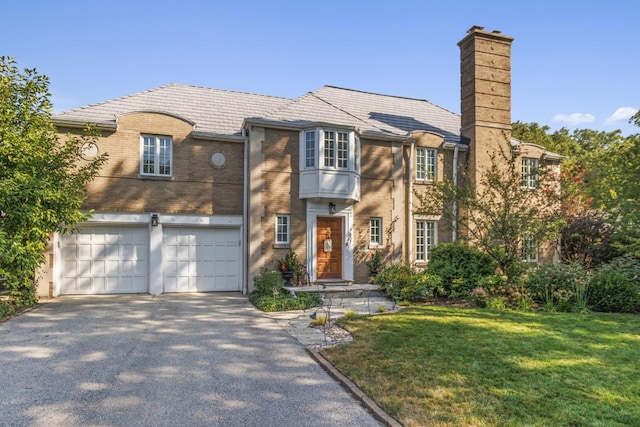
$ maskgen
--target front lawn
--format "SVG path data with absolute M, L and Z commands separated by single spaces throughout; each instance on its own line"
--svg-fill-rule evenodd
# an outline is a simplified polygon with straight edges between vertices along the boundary
M 325 349 L 322 354 L 393 416 L 407 426 L 623 426 L 640 425 L 640 316 L 596 313 L 582 314 L 518 312 L 444 306 L 412 306 L 395 313 L 341 320 L 342 325 L 354 335 L 352 344 Z

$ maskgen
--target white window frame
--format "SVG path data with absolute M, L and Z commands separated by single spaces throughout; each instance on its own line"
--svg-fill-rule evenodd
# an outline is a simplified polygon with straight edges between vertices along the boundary
M 275 245 L 290 245 L 291 227 L 290 214 L 276 214 L 275 219 Z
M 304 131 L 304 138 L 305 168 L 316 168 L 316 152 L 317 148 L 316 137 L 316 130 L 311 130 L 309 131 Z
M 437 222 L 430 220 L 416 220 L 415 225 L 415 240 L 414 244 L 415 250 L 415 261 L 419 263 L 428 263 L 430 252 L 433 247 L 437 245 Z
M 525 235 L 522 237 L 521 256 L 522 262 L 538 263 L 538 253 L 539 249 L 537 239 L 532 235 Z
M 437 174 L 437 152 L 435 149 L 424 147 L 416 147 L 416 180 L 421 181 L 435 181 Z
M 382 217 L 370 217 L 369 224 L 369 231 L 370 237 L 369 241 L 371 246 L 379 246 L 383 244 L 382 237 Z
M 338 169 L 348 169 L 349 163 L 349 136 L 348 132 L 338 131 L 336 133 L 336 165 Z
M 335 168 L 336 164 L 336 132 L 332 130 L 325 130 L 323 137 L 323 164 L 325 168 Z
M 538 173 L 537 173 L 539 165 L 538 159 L 534 158 L 524 157 L 522 159 L 522 184 L 523 188 L 532 189 L 537 188 L 538 184 Z
M 171 177 L 173 172 L 173 147 L 172 136 L 152 135 L 145 134 L 140 136 L 140 175 L 145 176 Z M 161 163 L 168 157 L 168 173 L 161 170 L 166 166 Z M 151 166 L 152 170 L 150 172 L 147 166 Z M 168 142 L 168 146 L 163 145 Z M 150 160 L 149 164 L 146 160 Z

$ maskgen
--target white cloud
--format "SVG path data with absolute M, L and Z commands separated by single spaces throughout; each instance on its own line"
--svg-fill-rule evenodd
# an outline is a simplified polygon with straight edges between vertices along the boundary
M 624 120 L 626 121 L 638 111 L 636 108 L 630 107 L 621 107 L 616 110 L 613 114 L 606 119 L 605 124 L 613 124 L 616 122 Z
M 569 115 L 563 114 L 557 114 L 553 116 L 551 120 L 554 122 L 560 122 L 575 126 L 586 123 L 590 123 L 595 121 L 595 117 L 591 114 L 587 113 L 574 113 Z

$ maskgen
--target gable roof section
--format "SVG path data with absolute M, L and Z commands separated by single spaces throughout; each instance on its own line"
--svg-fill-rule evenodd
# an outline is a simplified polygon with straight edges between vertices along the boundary
M 340 126 L 356 129 L 364 136 L 398 138 L 408 138 L 413 131 L 429 131 L 442 135 L 447 142 L 459 142 L 460 116 L 424 100 L 385 95 L 331 86 L 326 86 L 295 99 L 277 97 L 179 84 L 170 84 L 149 90 L 53 115 L 54 121 L 60 124 L 82 124 L 88 122 L 115 128 L 119 116 L 134 112 L 160 112 L 181 118 L 194 124 L 194 131 L 201 136 L 211 135 L 240 136 L 244 120 L 270 124 L 298 128 L 320 124 Z
M 149 90 L 53 115 L 53 120 L 62 123 L 74 122 L 79 123 L 89 122 L 105 125 L 116 125 L 118 116 L 138 111 L 161 112 L 186 119 L 195 124 L 195 130 L 202 134 L 237 136 L 241 134 L 242 121 L 247 117 L 260 116 L 291 102 L 288 98 L 277 97 L 194 86 L 179 84 L 170 84 Z
M 421 130 L 434 132 L 444 136 L 445 140 L 451 142 L 459 142 L 460 116 L 424 100 L 384 95 L 330 86 L 323 87 L 307 94 L 261 118 L 253 118 L 257 120 L 261 119 L 271 122 L 298 127 L 311 126 L 317 123 L 328 123 L 336 125 L 357 128 L 361 134 L 371 136 L 408 137 L 411 132 Z

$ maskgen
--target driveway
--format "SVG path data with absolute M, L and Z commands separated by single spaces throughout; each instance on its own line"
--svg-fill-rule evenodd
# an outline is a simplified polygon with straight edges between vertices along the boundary
M 378 422 L 312 360 L 303 347 L 273 320 L 254 308 L 243 295 L 231 293 L 204 294 L 126 295 L 57 298 L 32 311 L 0 324 L 0 425 L 5 426 L 316 426 L 379 426 Z

